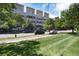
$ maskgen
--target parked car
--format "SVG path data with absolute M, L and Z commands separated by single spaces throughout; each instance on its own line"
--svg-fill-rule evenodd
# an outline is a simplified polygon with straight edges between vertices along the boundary
M 40 34 L 44 34 L 45 32 L 45 30 L 41 28 L 37 28 L 34 33 L 36 34 L 34 35 Z
M 57 34 L 57 31 L 56 30 L 52 30 L 48 33 L 51 34 Z

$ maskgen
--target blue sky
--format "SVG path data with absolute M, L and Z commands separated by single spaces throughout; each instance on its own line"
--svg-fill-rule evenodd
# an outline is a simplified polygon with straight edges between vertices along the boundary
M 69 7 L 71 3 L 24 3 L 21 5 L 27 6 L 40 10 L 47 12 L 51 15 L 48 15 L 52 18 L 57 17 L 55 16 L 60 16 L 62 10 L 68 9 L 68 7 Z

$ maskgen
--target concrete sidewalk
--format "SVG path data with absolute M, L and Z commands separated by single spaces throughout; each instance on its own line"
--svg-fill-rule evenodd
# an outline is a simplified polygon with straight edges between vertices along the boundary
M 16 38 L 12 39 L 0 40 L 0 44 L 10 43 L 15 42 L 23 41 L 28 40 L 33 40 L 41 38 L 53 36 L 51 35 L 30 35 L 26 37 L 24 37 Z
M 15 34 L 0 34 L 0 38 L 8 38 L 15 37 L 15 35 Z M 34 35 L 34 33 L 18 33 L 20 34 L 16 34 L 18 36 L 16 37 L 21 37 L 25 36 Z
M 72 30 L 60 30 L 56 32 L 61 33 L 72 32 Z

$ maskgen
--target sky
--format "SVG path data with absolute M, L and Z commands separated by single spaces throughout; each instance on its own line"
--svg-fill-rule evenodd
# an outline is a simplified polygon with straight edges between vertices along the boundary
M 49 17 L 52 18 L 56 17 L 60 17 L 61 13 L 61 11 L 68 9 L 71 3 L 23 3 L 22 5 L 31 7 L 36 9 L 41 10 L 45 12 L 48 12 L 49 13 Z

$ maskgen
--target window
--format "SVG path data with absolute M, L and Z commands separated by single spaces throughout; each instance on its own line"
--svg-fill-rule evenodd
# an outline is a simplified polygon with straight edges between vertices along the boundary
M 41 21 L 37 21 L 37 23 L 43 23 Z
M 27 18 L 30 18 L 35 19 L 35 17 L 33 16 L 27 16 Z

